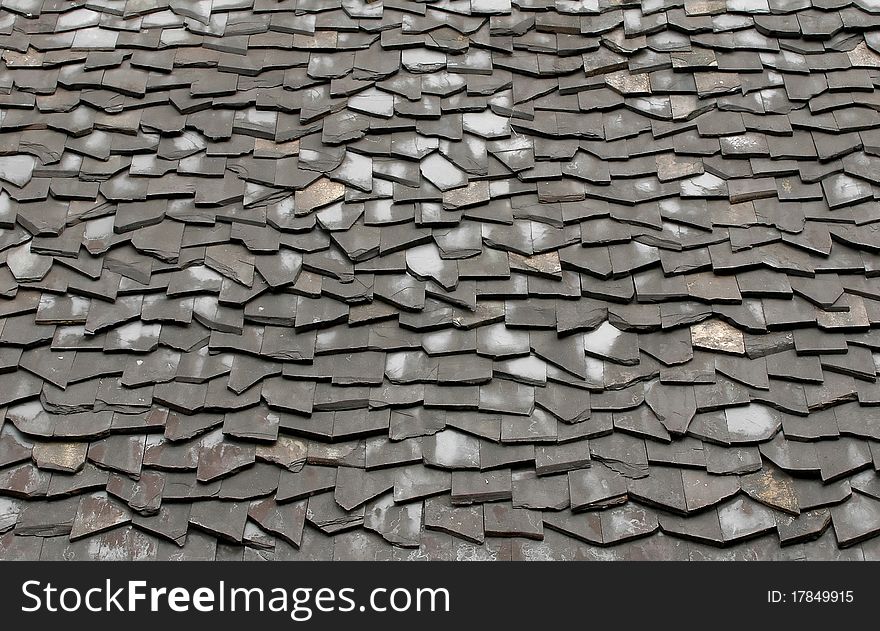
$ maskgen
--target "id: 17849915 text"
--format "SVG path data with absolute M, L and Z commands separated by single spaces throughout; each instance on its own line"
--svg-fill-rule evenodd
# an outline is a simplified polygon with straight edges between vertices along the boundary
M 767 602 L 774 604 L 796 603 L 799 604 L 804 603 L 808 604 L 815 603 L 819 604 L 842 603 L 850 603 L 854 602 L 854 590 L 792 590 L 788 591 L 772 590 L 768 590 L 767 595 Z

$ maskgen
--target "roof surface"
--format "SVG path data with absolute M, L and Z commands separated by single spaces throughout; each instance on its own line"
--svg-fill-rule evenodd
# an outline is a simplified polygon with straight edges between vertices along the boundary
M 87 559 L 530 559 L 877 558 L 880 554 L 880 399 L 876 375 L 880 334 L 880 2 L 840 0 L 517 0 L 320 0 L 3 0 L 0 15 L 0 420 L 0 558 Z

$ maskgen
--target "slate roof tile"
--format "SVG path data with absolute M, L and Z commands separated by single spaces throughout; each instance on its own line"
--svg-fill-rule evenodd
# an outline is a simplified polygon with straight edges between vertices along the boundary
M 340 10 L 320 11 L 318 4 L 176 3 L 170 11 L 29 5 L 15 16 L 5 38 L 0 211 L 0 419 L 0 531 L 0 558 L 597 558 L 686 558 L 783 558 L 796 542 L 802 558 L 873 558 L 877 389 L 873 327 L 880 323 L 876 226 L 876 21 L 862 8 L 767 2 L 687 3 L 683 8 L 473 0 L 458 6 L 345 3 Z

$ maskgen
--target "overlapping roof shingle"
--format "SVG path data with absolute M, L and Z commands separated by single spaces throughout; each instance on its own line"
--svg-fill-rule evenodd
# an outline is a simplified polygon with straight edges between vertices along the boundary
M 880 349 L 880 174 L 880 5 L 869 0 L 438 0 L 76 0 L 2 0 L 0 15 L 0 419 L 0 558 L 200 559 L 877 558 L 880 552 L 880 398 L 875 365 Z

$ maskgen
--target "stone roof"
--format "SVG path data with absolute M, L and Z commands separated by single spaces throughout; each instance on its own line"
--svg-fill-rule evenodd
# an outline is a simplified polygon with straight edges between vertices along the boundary
M 0 559 L 531 559 L 878 558 L 880 552 L 880 387 L 876 382 L 880 341 L 880 4 L 870 0 L 383 0 L 2 0 L 0 17 Z

